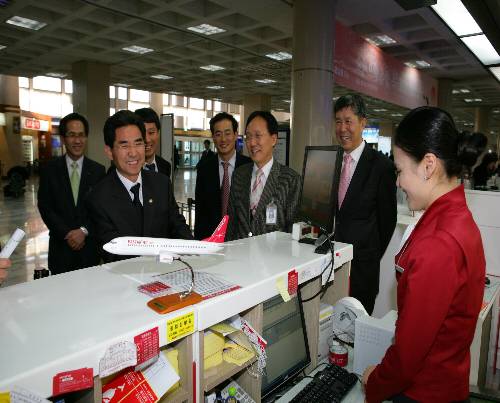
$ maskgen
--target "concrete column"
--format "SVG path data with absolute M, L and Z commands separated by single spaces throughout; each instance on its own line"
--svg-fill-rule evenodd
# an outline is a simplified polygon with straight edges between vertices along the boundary
M 443 78 L 438 80 L 438 107 L 452 114 L 452 98 L 453 80 Z
M 489 137 L 489 121 L 491 113 L 491 107 L 481 106 L 475 108 L 475 120 L 474 131 L 483 133 Z
M 333 67 L 336 0 L 297 0 L 293 2 L 294 22 L 292 81 L 292 101 L 290 166 L 298 172 L 302 170 L 304 151 L 305 145 L 329 145 L 333 143 L 334 132 L 333 119 L 333 90 L 334 80 Z
M 151 92 L 150 95 L 150 107 L 159 115 L 157 116 L 161 116 L 163 112 L 163 95 L 164 94 L 160 93 Z
M 244 96 L 243 105 L 243 111 L 241 117 L 239 132 L 243 135 L 244 133 L 247 117 L 254 111 L 258 110 L 262 110 L 271 111 L 271 96 L 267 94 L 249 94 Z
M 0 151 L 1 175 L 6 175 L 7 171 L 14 166 L 19 165 L 24 166 L 22 151 L 22 138 L 19 125 L 20 121 L 19 93 L 18 78 L 14 76 L 0 75 L 0 113 L 3 113 L 5 118 L 5 125 L 0 126 Z
M 109 161 L 104 152 L 103 126 L 109 115 L 110 102 L 109 97 L 110 69 L 108 65 L 96 62 L 86 61 L 80 61 L 72 64 L 73 96 L 73 110 L 83 115 L 88 119 L 90 127 L 86 153 L 88 157 L 109 167 Z

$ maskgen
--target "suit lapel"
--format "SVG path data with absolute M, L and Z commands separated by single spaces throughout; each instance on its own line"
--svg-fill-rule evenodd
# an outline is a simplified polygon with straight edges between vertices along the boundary
M 89 180 L 92 173 L 90 169 L 88 159 L 84 156 L 82 167 L 82 172 L 80 180 L 78 195 L 78 199 L 77 204 L 80 205 L 87 192 L 87 191 L 89 184 Z
M 266 181 L 266 183 L 259 201 L 255 215 L 257 217 L 261 212 L 265 210 L 268 204 L 272 201 L 274 189 L 276 189 L 278 184 L 278 179 L 280 171 L 280 166 L 276 159 L 274 160 L 269 176 Z
M 250 191 L 252 172 L 253 168 L 253 164 L 248 164 L 248 167 L 245 166 L 240 169 L 245 169 L 242 182 L 242 189 L 234 189 L 240 194 L 236 196 L 241 200 L 242 208 L 246 222 L 246 223 L 250 229 L 250 212 L 249 208 L 250 202 Z
M 132 203 L 132 200 L 126 188 L 118 177 L 115 169 L 108 174 L 113 175 L 113 180 L 110 185 L 110 193 L 113 199 L 111 206 L 113 210 L 117 210 L 120 217 L 125 217 L 124 221 L 129 228 L 129 233 L 134 234 L 136 230 L 134 227 L 133 219 L 136 215 L 136 212 Z M 143 198 L 144 200 L 144 193 Z
M 61 156 L 58 162 L 58 168 L 60 172 L 60 180 L 62 192 L 64 193 L 67 200 L 69 206 L 75 207 L 75 205 L 72 192 L 70 179 L 69 175 L 65 156 Z
M 359 160 L 357 164 L 356 169 L 352 177 L 342 205 L 341 210 L 350 204 L 352 198 L 356 196 L 362 194 L 364 184 L 367 176 L 369 175 L 371 166 L 371 162 L 373 158 L 372 150 L 368 144 L 365 144 L 363 151 Z

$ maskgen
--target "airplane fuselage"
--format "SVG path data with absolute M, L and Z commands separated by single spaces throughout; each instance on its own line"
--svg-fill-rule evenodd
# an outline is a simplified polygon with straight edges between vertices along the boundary
M 223 249 L 223 244 L 203 241 L 144 237 L 119 237 L 114 239 L 105 245 L 104 249 L 110 253 L 121 255 L 158 255 L 165 253 L 184 255 L 204 255 L 217 253 Z

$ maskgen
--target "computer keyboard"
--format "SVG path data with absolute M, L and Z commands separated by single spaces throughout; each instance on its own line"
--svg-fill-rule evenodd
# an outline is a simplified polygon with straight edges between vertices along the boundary
M 303 388 L 290 402 L 297 403 L 301 402 L 308 403 L 312 402 L 317 403 L 339 403 L 356 383 L 358 381 L 358 377 L 354 374 L 349 372 L 343 368 L 333 364 L 329 364 L 326 368 L 315 374 L 314 379 Z

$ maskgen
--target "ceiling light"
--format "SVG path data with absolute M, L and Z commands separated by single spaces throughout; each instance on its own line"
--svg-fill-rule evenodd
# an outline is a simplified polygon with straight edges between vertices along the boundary
M 500 64 L 500 56 L 491 44 L 486 35 L 483 34 L 479 35 L 472 36 L 460 38 L 466 45 L 475 55 L 483 64 L 487 65 L 496 64 Z
M 399 117 L 404 116 L 400 113 L 394 113 L 390 115 L 394 117 Z
M 0 46 L 0 50 L 7 48 L 5 47 L 7 46 L 1 45 Z
M 474 102 L 482 102 L 482 99 L 480 98 L 465 98 L 464 101 L 465 102 L 469 103 Z
M 413 68 L 417 68 L 417 65 L 413 62 L 405 62 L 404 64 L 409 67 Z
M 374 109 L 374 112 L 387 112 L 387 109 L 381 108 L 379 109 Z
M 50 73 L 46 73 L 46 77 L 47 76 L 58 78 L 63 78 L 67 76 L 68 75 L 64 73 L 54 72 L 48 72 Z
M 384 34 L 385 35 L 374 35 L 365 38 L 368 42 L 376 46 L 381 47 L 383 46 L 397 43 L 398 42 L 389 36 Z
M 121 49 L 132 53 L 143 54 L 149 53 L 154 51 L 154 49 L 152 49 L 135 45 L 131 45 L 133 46 L 128 46 Z
M 431 64 L 423 60 L 419 60 L 415 61 L 415 62 L 417 66 L 417 67 L 422 68 L 427 68 L 431 67 Z
M 286 52 L 276 52 L 278 53 L 274 53 L 266 54 L 267 57 L 279 61 L 292 59 L 292 55 L 290 53 Z
M 466 89 L 461 89 L 461 91 L 460 89 L 461 93 L 470 93 L 470 90 Z
M 130 87 L 130 85 L 129 84 L 121 83 L 116 83 L 112 84 L 113 86 L 124 87 Z
M 226 30 L 209 24 L 202 24 L 196 26 L 188 27 L 187 29 L 191 31 L 206 35 L 211 35 L 226 32 Z
M 495 131 L 490 131 L 490 134 L 495 134 Z M 490 151 L 491 151 L 491 150 L 490 149 Z
M 208 86 L 205 88 L 209 89 L 218 90 L 226 88 L 224 86 L 216 85 L 211 85 L 213 86 Z
M 269 79 L 256 79 L 255 82 L 256 82 L 264 84 L 269 84 L 277 82 L 275 81 L 277 80 Z
M 167 93 L 174 95 L 181 95 L 182 93 L 183 92 L 175 91 L 170 91 Z
M 38 30 L 46 26 L 48 24 L 46 23 L 35 20 L 18 16 L 14 16 L 4 21 L 8 24 L 9 24 L 33 30 Z
M 500 81 L 500 66 L 498 67 L 490 67 L 489 69 L 491 73 L 495 76 L 498 81 Z M 498 111 L 494 111 L 494 113 L 499 113 Z
M 456 89 L 452 90 L 452 94 L 458 94 L 462 92 L 459 90 L 454 90 Z
M 152 75 L 149 77 L 162 80 L 168 80 L 174 78 L 171 76 L 160 74 L 156 75 Z
M 283 102 L 290 104 L 291 102 L 291 100 L 286 99 L 288 100 L 283 100 Z
M 478 25 L 467 9 L 460 0 L 447 0 L 445 1 L 438 1 L 436 5 L 431 6 L 434 10 L 456 34 L 458 36 L 468 35 L 480 33 L 482 32 Z
M 209 71 L 217 71 L 224 70 L 225 68 L 221 66 L 215 65 L 208 65 L 204 66 L 200 66 L 200 70 L 201 69 Z

